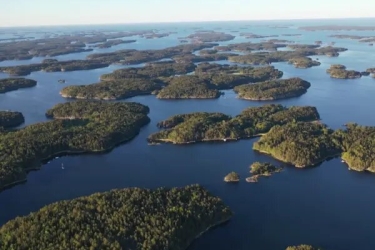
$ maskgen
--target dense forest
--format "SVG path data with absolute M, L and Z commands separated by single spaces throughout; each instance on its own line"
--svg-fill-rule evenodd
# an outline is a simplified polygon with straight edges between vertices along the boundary
M 361 72 L 360 72 L 353 70 L 347 70 L 345 66 L 344 65 L 336 64 L 335 65 L 331 65 L 329 69 L 327 69 L 327 73 L 333 78 L 346 79 L 354 79 L 362 77 Z
M 27 88 L 36 86 L 37 82 L 34 80 L 22 78 L 6 78 L 4 79 L 0 79 L 0 93 L 4 93 L 22 88 Z
M 253 149 L 261 152 L 269 154 L 275 158 L 284 162 L 290 163 L 298 167 L 303 167 L 315 165 L 330 157 L 338 155 L 340 153 L 340 149 L 336 143 L 332 139 L 333 131 L 324 125 L 317 123 L 298 122 L 296 123 L 289 123 L 283 126 L 275 126 L 257 142 L 254 142 Z
M 241 85 L 234 88 L 234 91 L 238 94 L 239 98 L 250 100 L 273 100 L 282 99 L 300 96 L 307 92 L 307 90 L 311 85 L 309 82 L 305 81 L 300 78 L 291 78 L 289 79 L 277 80 L 258 83 Z
M 149 79 L 139 78 L 129 78 L 125 79 L 104 81 L 97 83 L 86 85 L 74 85 L 63 88 L 60 92 L 61 95 L 66 98 L 87 99 L 110 100 L 120 99 L 127 98 L 139 95 L 151 94 L 153 91 L 161 89 L 162 85 L 161 84 Z
M 144 250 L 157 250 L 161 249 L 180 250 L 185 250 L 195 238 L 208 229 L 229 220 L 233 213 L 219 198 L 212 195 L 202 187 L 197 185 L 192 185 L 181 188 L 161 188 L 154 190 L 135 188 L 121 189 L 74 199 L 69 201 L 61 201 L 47 206 L 25 217 L 19 217 L 9 222 L 0 228 L 0 250 L 21 249 L 35 249 L 42 250 L 46 249 L 109 250 L 121 249 Z
M 4 111 L 0 111 L 0 127 L 7 128 L 16 127 L 22 124 L 25 120 L 23 114 L 20 112 Z
M 285 249 L 287 250 L 323 250 L 320 248 L 314 247 L 310 245 L 306 245 L 302 244 L 304 245 L 292 246 L 290 246 Z
M 206 80 L 194 75 L 187 75 L 183 76 L 178 76 L 171 78 L 166 81 L 167 86 L 160 90 L 156 98 L 163 99 L 200 99 L 217 98 L 220 96 L 220 92 L 216 89 Z
M 332 57 L 334 56 L 338 56 L 340 51 L 341 52 L 348 50 L 344 48 L 339 48 L 328 46 L 329 47 L 309 48 L 299 48 L 295 50 L 289 51 L 264 52 L 255 52 L 250 54 L 233 56 L 229 57 L 229 60 L 233 62 L 245 64 L 256 64 L 254 65 L 263 64 L 269 64 L 275 62 L 293 62 L 297 60 L 301 62 L 301 58 L 317 55 L 324 55 Z M 316 66 L 316 63 L 312 62 L 308 64 L 304 64 L 305 67 L 309 67 Z M 294 65 L 297 67 L 300 67 L 299 63 Z
M 220 42 L 233 40 L 235 37 L 235 36 L 221 32 L 209 31 L 211 32 L 197 32 L 188 36 L 189 37 L 183 38 L 192 40 L 192 42 Z
M 243 52 L 247 52 L 263 50 L 268 51 L 275 51 L 279 48 L 287 47 L 287 45 L 286 44 L 270 42 L 263 42 L 257 43 L 247 42 L 243 42 L 245 43 L 228 44 L 230 45 L 220 46 L 216 46 L 215 49 L 219 51 L 226 52 L 232 51 Z
M 8 132 L 0 133 L 0 189 L 13 184 L 17 183 L 26 179 L 26 171 L 39 168 L 42 160 L 47 159 L 59 154 L 69 153 L 98 152 L 109 150 L 119 143 L 133 139 L 139 132 L 141 127 L 147 124 L 149 121 L 147 114 L 149 111 L 148 107 L 137 103 L 109 103 L 99 102 L 80 101 L 67 103 L 57 105 L 46 113 L 47 117 L 54 118 L 56 120 L 31 125 L 22 129 Z
M 289 59 L 288 63 L 291 64 L 292 64 L 297 68 L 310 68 L 314 66 L 318 66 L 322 64 L 321 63 L 317 61 L 313 60 L 309 57 L 297 57 Z
M 273 126 L 280 125 L 295 121 L 311 121 L 320 119 L 316 108 L 307 106 L 305 107 L 293 107 L 287 108 L 280 105 L 276 105 L 272 104 L 259 107 L 253 107 L 245 109 L 241 114 L 233 118 L 221 113 L 195 113 L 173 116 L 166 120 L 158 123 L 158 127 L 166 129 L 149 136 L 148 140 L 152 143 L 163 142 L 171 142 L 176 144 L 180 144 L 209 141 L 237 140 L 243 138 L 247 138 L 255 136 L 259 134 L 268 132 Z

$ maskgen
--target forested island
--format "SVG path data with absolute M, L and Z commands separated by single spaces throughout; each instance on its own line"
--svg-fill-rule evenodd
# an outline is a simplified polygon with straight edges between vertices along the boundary
M 167 61 L 167 62 L 148 63 L 145 67 L 121 69 L 101 76 L 101 82 L 87 85 L 78 85 L 69 86 L 61 90 L 60 94 L 66 98 L 89 99 L 111 100 L 127 98 L 139 95 L 152 94 L 157 94 L 157 98 L 164 99 L 183 99 L 196 98 L 201 99 L 214 98 L 218 98 L 220 94 L 219 90 L 230 89 L 238 85 L 252 82 L 256 82 L 276 79 L 282 77 L 282 72 L 272 67 L 243 67 L 224 65 L 212 63 L 202 63 L 197 66 L 192 63 L 180 63 Z M 195 75 L 183 75 L 193 71 Z M 181 74 L 183 76 L 174 76 Z
M 289 59 L 288 63 L 293 64 L 296 68 L 300 68 L 304 69 L 314 67 L 312 66 L 317 66 L 321 65 L 321 63 L 317 61 L 310 59 L 312 58 L 306 57 L 295 57 L 297 58 L 293 58 Z
M 25 122 L 25 120 L 23 114 L 20 112 L 4 111 L 0 111 L 0 128 L 7 128 L 16 127 L 20 125 Z
M 37 82 L 34 80 L 22 78 L 7 78 L 3 79 L 0 79 L 0 93 L 5 93 L 11 91 L 12 91 L 23 88 L 27 88 L 36 86 Z
M 254 162 L 250 167 L 250 173 L 253 175 L 250 177 L 246 178 L 246 181 L 249 182 L 258 182 L 258 179 L 263 176 L 268 177 L 275 173 L 283 171 L 281 167 L 277 167 L 272 164 L 267 162 L 265 163 L 258 162 Z
M 275 126 L 257 142 L 253 144 L 253 149 L 270 155 L 275 158 L 284 162 L 292 164 L 298 167 L 304 167 L 316 165 L 329 158 L 341 155 L 342 159 L 348 164 L 349 168 L 354 170 L 375 172 L 374 145 L 375 147 L 375 127 L 360 126 L 356 124 L 348 124 L 344 130 L 341 129 L 334 131 L 330 129 L 325 125 L 316 123 L 290 123 L 283 126 Z
M 204 32 L 200 31 L 190 35 L 184 39 L 189 39 L 193 41 L 191 42 L 200 42 L 204 43 L 211 42 L 220 42 L 233 40 L 235 37 L 235 36 L 221 32 L 210 31 Z
M 109 40 L 103 43 L 96 44 L 91 47 L 100 48 L 108 48 L 118 45 L 123 44 L 134 43 L 137 41 L 135 40 L 125 40 L 119 39 L 115 39 L 113 40 Z
M 289 78 L 291 79 L 286 79 L 269 81 L 257 83 L 241 85 L 234 88 L 234 90 L 238 95 L 239 98 L 249 100 L 263 101 L 266 100 L 275 100 L 288 98 L 301 96 L 307 92 L 307 90 L 311 85 L 309 82 L 305 81 L 300 78 Z
M 327 69 L 327 73 L 333 78 L 344 79 L 354 79 L 359 78 L 362 76 L 361 72 L 353 70 L 347 70 L 345 66 L 340 64 L 334 64 L 336 65 L 331 65 L 329 69 Z
M 295 246 L 290 246 L 285 249 L 287 250 L 323 250 L 320 248 L 314 247 L 310 245 L 306 245 L 305 244 L 301 245 Z
M 232 212 L 219 198 L 214 196 L 201 186 L 197 185 L 192 185 L 181 188 L 160 188 L 154 190 L 135 188 L 120 189 L 65 201 L 60 201 L 44 207 L 38 211 L 26 216 L 17 218 L 7 223 L 0 228 L 0 249 L 4 250 L 17 249 L 49 249 L 58 247 L 64 249 L 133 249 L 137 250 L 156 249 L 166 249 L 185 250 L 198 237 L 211 228 L 227 221 L 232 217 Z
M 320 26 L 307 26 L 299 27 L 299 29 L 301 29 L 309 31 L 373 31 L 375 30 L 375 26 L 363 26 L 345 25 L 322 25 Z
M 194 75 L 186 75 L 184 76 L 179 76 L 171 78 L 166 81 L 167 86 L 160 90 L 158 94 L 157 93 L 157 98 L 162 99 L 206 99 L 217 98 L 220 96 L 220 92 L 211 85 L 207 80 Z
M 216 46 L 215 49 L 219 51 L 232 51 L 247 52 L 263 50 L 271 51 L 275 51 L 279 48 L 283 48 L 288 46 L 287 45 L 283 43 L 277 43 L 269 41 L 264 42 L 254 43 L 249 42 L 239 43 L 226 45 L 224 46 Z
M 62 154 L 94 152 L 101 152 L 109 150 L 118 144 L 132 139 L 139 133 L 140 128 L 148 124 L 150 120 L 147 115 L 149 111 L 149 107 L 136 103 L 110 103 L 100 102 L 78 101 L 59 104 L 47 111 L 46 116 L 55 120 L 46 122 L 30 125 L 22 129 L 10 132 L 0 133 L 0 148 L 2 148 L 0 155 L 0 189 L 13 185 L 26 180 L 26 175 L 27 171 L 40 168 L 41 161 L 46 160 L 58 155 Z
M 152 80 L 141 78 L 127 78 L 129 79 L 116 80 L 104 81 L 97 83 L 86 85 L 74 85 L 63 88 L 60 92 L 61 96 L 65 98 L 82 99 L 111 100 L 114 100 L 128 98 L 140 95 L 147 95 L 152 93 L 153 91 L 161 89 L 162 85 Z
M 85 47 L 94 44 L 100 43 L 99 47 L 106 47 L 115 45 L 119 43 L 119 38 L 128 37 L 150 33 L 149 29 L 144 31 L 124 32 L 113 32 L 109 33 L 105 32 L 79 33 L 81 34 L 60 35 L 56 37 L 50 37 L 38 39 L 34 39 L 19 41 L 14 41 L 3 43 L 0 49 L 0 61 L 9 60 L 22 60 L 31 59 L 34 57 L 44 57 L 49 56 L 51 57 L 73 53 L 88 52 L 93 50 Z M 124 43 L 126 43 L 134 40 L 125 40 Z
M 316 108 L 307 106 L 305 107 L 293 107 L 287 108 L 280 105 L 271 104 L 258 107 L 253 107 L 243 110 L 241 114 L 233 118 L 227 115 L 220 113 L 208 113 L 202 112 L 187 114 L 173 116 L 165 120 L 158 123 L 158 127 L 166 129 L 149 136 L 147 140 L 151 143 L 165 143 L 184 144 L 209 141 L 221 141 L 238 140 L 244 138 L 250 138 L 268 132 L 273 126 L 285 124 L 294 121 L 310 121 L 319 120 L 319 115 Z
M 54 59 L 46 59 L 41 63 L 26 65 L 11 66 L 5 67 L 0 67 L 0 71 L 15 76 L 24 76 L 36 71 L 56 72 L 63 71 L 87 70 L 107 67 L 112 64 L 135 64 L 146 63 L 176 56 L 182 56 L 180 55 L 190 54 L 195 51 L 207 48 L 211 48 L 219 44 L 214 43 L 204 43 L 200 44 L 188 44 L 180 45 L 159 50 L 136 50 L 132 49 L 115 51 L 116 52 L 93 54 L 89 55 L 86 60 L 80 60 L 58 61 Z M 229 56 L 222 55 L 226 58 Z
M 257 65 L 262 64 L 268 64 L 276 62 L 292 62 L 296 67 L 303 68 L 310 67 L 319 65 L 318 63 L 307 59 L 303 62 L 301 58 L 305 58 L 309 56 L 322 55 L 331 56 L 338 56 L 340 51 L 341 52 L 348 50 L 344 48 L 338 48 L 329 46 L 327 47 L 312 48 L 304 47 L 299 47 L 296 45 L 295 50 L 289 51 L 263 52 L 257 52 L 249 54 L 233 56 L 229 57 L 229 60 L 233 62 L 245 64 L 253 64 Z
M 299 123 L 290 123 L 283 126 L 274 126 L 268 133 L 261 137 L 259 141 L 253 144 L 253 149 L 260 152 L 268 154 L 279 160 L 293 165 L 300 168 L 319 164 L 326 159 L 330 157 L 337 156 L 340 152 L 340 148 L 332 141 L 333 131 L 324 125 L 316 123 L 297 122 Z

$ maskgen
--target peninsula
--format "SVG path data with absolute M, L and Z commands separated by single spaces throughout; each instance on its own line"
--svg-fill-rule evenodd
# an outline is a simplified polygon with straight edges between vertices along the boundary
M 46 122 L 30 125 L 18 130 L 10 132 L 0 133 L 0 148 L 2 148 L 0 155 L 0 189 L 25 181 L 27 172 L 34 169 L 39 169 L 41 165 L 41 161 L 49 159 L 62 154 L 91 153 L 108 151 L 119 144 L 130 140 L 136 136 L 144 125 L 148 124 L 150 120 L 147 115 L 149 111 L 149 107 L 136 103 L 111 103 L 97 102 L 79 101 L 60 104 L 47 111 L 46 116 L 55 120 Z
M 305 81 L 300 78 L 289 78 L 291 79 L 286 79 L 269 81 L 251 84 L 247 84 L 238 86 L 233 89 L 238 95 L 239 98 L 249 100 L 263 101 L 266 100 L 275 100 L 301 96 L 307 92 L 307 90 L 311 85 L 309 82 Z
M 197 238 L 210 229 L 229 220 L 233 215 L 230 209 L 224 204 L 220 198 L 214 196 L 198 184 L 179 188 L 161 188 L 153 190 L 136 188 L 119 189 L 70 200 L 57 202 L 46 206 L 38 211 L 24 217 L 19 217 L 7 223 L 0 228 L 0 249 L 50 249 L 51 245 L 63 247 L 74 246 L 74 249 L 132 249 L 136 250 L 149 249 L 176 249 L 185 250 Z

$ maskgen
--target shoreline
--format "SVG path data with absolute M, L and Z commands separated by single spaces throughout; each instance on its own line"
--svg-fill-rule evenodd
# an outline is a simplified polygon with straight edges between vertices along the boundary
M 194 242 L 196 240 L 209 231 L 223 224 L 229 222 L 233 215 L 233 213 L 229 218 L 222 220 L 216 223 L 211 226 L 207 227 L 206 229 L 202 231 L 193 238 L 184 249 L 187 250 L 189 249 Z
M 138 131 L 134 136 L 125 138 L 124 139 L 117 142 L 116 142 L 109 147 L 105 149 L 101 150 L 83 151 L 65 150 L 54 153 L 46 157 L 40 158 L 35 159 L 33 160 L 36 166 L 32 166 L 28 168 L 21 167 L 26 173 L 26 177 L 23 179 L 14 181 L 11 183 L 0 186 L 0 192 L 1 192 L 14 186 L 20 184 L 27 182 L 27 174 L 31 171 L 37 171 L 41 169 L 42 169 L 43 165 L 46 165 L 46 161 L 52 160 L 57 157 L 64 156 L 78 155 L 89 154 L 97 154 L 106 153 L 112 150 L 119 145 L 128 142 L 133 139 L 138 135 L 140 131 Z M 149 122 L 148 123 L 142 126 L 142 127 L 148 124 Z
M 264 135 L 265 135 L 265 133 L 261 133 L 252 136 L 235 138 L 231 138 L 213 139 L 206 139 L 194 141 L 182 142 L 176 142 L 172 140 L 168 139 L 161 139 L 153 140 L 149 140 L 149 145 L 158 145 L 162 143 L 167 144 L 184 145 L 200 143 L 209 142 L 232 142 L 240 140 L 252 139 L 260 137 Z

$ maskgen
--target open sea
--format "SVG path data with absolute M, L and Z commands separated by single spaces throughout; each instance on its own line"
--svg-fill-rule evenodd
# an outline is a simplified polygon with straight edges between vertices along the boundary
M 177 38 L 186 36 L 198 30 L 214 30 L 236 35 L 235 40 L 219 43 L 223 45 L 248 41 L 257 42 L 265 39 L 247 39 L 238 35 L 242 32 L 250 32 L 261 35 L 279 35 L 278 39 L 290 40 L 300 43 L 312 44 L 319 39 L 325 45 L 336 41 L 335 46 L 349 48 L 338 57 L 314 56 L 321 62 L 320 66 L 307 69 L 297 69 L 286 63 L 273 63 L 275 67 L 284 72 L 283 78 L 300 77 L 312 83 L 311 88 L 301 97 L 271 102 L 263 102 L 239 100 L 231 89 L 217 100 L 159 100 L 152 96 L 141 96 L 123 100 L 125 102 L 133 101 L 149 106 L 151 121 L 134 140 L 118 147 L 107 154 L 60 157 L 43 166 L 41 170 L 29 173 L 27 182 L 0 192 L 0 225 L 18 216 L 26 215 L 54 202 L 118 188 L 135 187 L 149 188 L 181 186 L 198 183 L 202 185 L 215 195 L 220 196 L 235 214 L 230 222 L 206 233 L 193 243 L 189 250 L 206 250 L 285 249 L 287 245 L 310 244 L 333 250 L 375 250 L 373 235 L 375 230 L 375 184 L 375 174 L 350 171 L 337 157 L 313 168 L 299 169 L 279 163 L 268 156 L 259 154 L 252 150 L 252 144 L 259 139 L 242 140 L 237 142 L 196 144 L 184 146 L 168 145 L 149 146 L 145 138 L 158 130 L 156 123 L 173 115 L 198 111 L 217 112 L 236 115 L 246 108 L 271 103 L 279 103 L 286 106 L 301 105 L 317 106 L 323 122 L 335 130 L 350 122 L 375 126 L 375 79 L 370 76 L 352 80 L 331 79 L 326 70 L 332 64 L 343 64 L 349 69 L 362 71 L 375 66 L 375 48 L 355 40 L 331 38 L 331 34 L 346 34 L 375 36 L 375 31 L 305 31 L 297 28 L 301 26 L 318 25 L 374 25 L 375 19 L 349 19 L 345 20 L 311 20 L 185 23 L 96 26 L 42 27 L 34 28 L 0 28 L 0 39 L 11 38 L 21 35 L 38 38 L 81 31 L 125 31 L 152 29 L 162 32 L 178 32 L 159 39 L 145 39 L 137 37 L 128 37 L 123 39 L 136 39 L 137 43 L 123 44 L 105 49 L 96 49 L 92 52 L 71 54 L 54 57 L 59 60 L 84 59 L 88 54 L 108 52 L 124 49 L 161 49 L 181 44 Z M 45 112 L 56 104 L 68 101 L 58 94 L 64 86 L 98 83 L 100 75 L 128 66 L 117 65 L 93 70 L 55 73 L 35 72 L 26 77 L 39 81 L 36 87 L 0 94 L 0 110 L 22 111 L 27 121 L 23 126 L 46 121 Z M 269 178 L 260 179 L 259 184 L 247 183 L 243 180 L 249 176 L 249 166 L 255 161 L 268 161 L 285 166 L 285 170 Z M 238 172 L 243 179 L 238 185 L 229 185 L 223 182 L 224 175 L 232 171 Z M 41 62 L 44 58 L 34 58 L 30 60 L 0 62 L 0 66 L 19 65 Z M 301 36 L 289 37 L 281 34 L 301 34 Z M 58 79 L 66 79 L 66 84 L 57 83 Z M 8 74 L 0 73 L 0 78 L 7 78 Z M 63 162 L 65 169 L 60 169 Z

